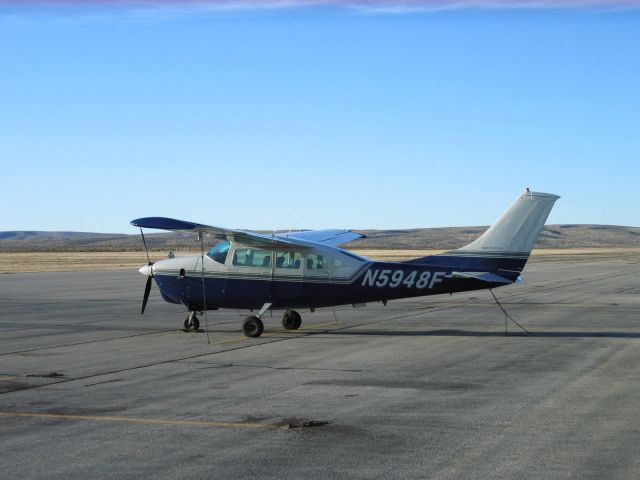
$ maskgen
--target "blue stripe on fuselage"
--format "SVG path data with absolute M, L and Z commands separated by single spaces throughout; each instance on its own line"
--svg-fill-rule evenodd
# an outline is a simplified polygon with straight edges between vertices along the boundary
M 445 268 L 452 271 L 467 272 L 488 272 L 495 273 L 512 281 L 515 281 L 527 262 L 528 254 L 519 254 L 515 255 L 501 254 L 481 254 L 471 252 L 467 254 L 446 254 L 435 255 L 409 261 L 404 263 L 415 265 L 419 265 L 434 269 Z

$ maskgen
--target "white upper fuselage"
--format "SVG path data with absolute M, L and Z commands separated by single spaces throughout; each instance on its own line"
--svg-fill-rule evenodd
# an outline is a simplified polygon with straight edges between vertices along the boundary
M 239 242 L 230 241 L 229 249 L 223 261 L 215 260 L 208 253 L 170 258 L 157 261 L 150 267 L 152 275 L 172 275 L 183 270 L 185 275 L 211 275 L 228 273 L 253 275 L 262 274 L 275 280 L 279 278 L 296 279 L 329 279 L 338 281 L 350 278 L 370 260 L 338 248 L 306 241 L 298 240 L 299 244 L 306 248 L 298 249 L 276 248 L 270 249 L 253 247 Z M 255 257 L 259 255 L 261 260 L 250 262 L 242 261 L 248 250 Z M 147 266 L 141 268 L 139 272 L 148 275 Z M 200 264 L 204 257 L 204 265 Z

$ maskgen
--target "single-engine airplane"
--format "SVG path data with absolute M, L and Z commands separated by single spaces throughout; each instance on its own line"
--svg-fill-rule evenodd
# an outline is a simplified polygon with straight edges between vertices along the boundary
M 169 258 L 145 265 L 138 271 L 148 277 L 141 308 L 144 314 L 153 278 L 165 301 L 184 305 L 189 311 L 183 327 L 197 330 L 199 326 L 198 313 L 223 308 L 258 310 L 257 314 L 246 318 L 241 328 L 247 337 L 260 337 L 264 328 L 262 317 L 268 310 L 284 310 L 281 323 L 285 329 L 295 330 L 301 326 L 301 316 L 295 309 L 310 309 L 351 304 L 355 306 L 369 302 L 383 302 L 403 298 L 495 288 L 517 282 L 558 195 L 530 191 L 526 189 L 492 226 L 473 242 L 461 248 L 444 253 L 401 262 L 383 262 L 373 261 L 337 247 L 364 235 L 345 230 L 302 231 L 271 235 L 242 230 L 227 229 L 163 217 L 149 217 L 132 220 L 131 225 L 143 228 L 196 232 L 202 242 L 203 234 L 222 240 L 207 252 L 200 255 Z

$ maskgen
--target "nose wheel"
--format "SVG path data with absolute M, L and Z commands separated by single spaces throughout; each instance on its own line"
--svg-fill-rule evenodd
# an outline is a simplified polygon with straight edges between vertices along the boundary
M 184 329 L 188 331 L 191 330 L 196 331 L 199 329 L 200 323 L 195 312 L 190 312 L 188 316 L 185 319 L 183 323 Z

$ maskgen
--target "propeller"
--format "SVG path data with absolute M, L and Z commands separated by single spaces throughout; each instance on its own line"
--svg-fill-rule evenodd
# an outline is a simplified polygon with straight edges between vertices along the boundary
M 144 313 L 148 300 L 152 285 L 153 277 L 153 272 L 152 268 L 153 262 L 150 261 L 150 259 L 146 242 L 142 228 L 140 230 L 148 262 L 145 266 L 139 269 L 139 272 L 144 275 L 147 275 L 147 278 L 142 303 L 141 314 L 145 314 Z
M 144 292 L 142 305 L 141 314 L 144 314 L 145 309 L 149 296 L 151 289 L 153 277 L 152 276 L 148 276 L 146 283 Z

